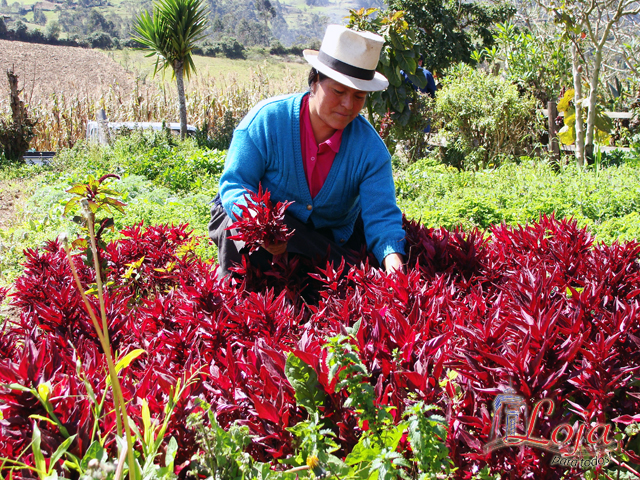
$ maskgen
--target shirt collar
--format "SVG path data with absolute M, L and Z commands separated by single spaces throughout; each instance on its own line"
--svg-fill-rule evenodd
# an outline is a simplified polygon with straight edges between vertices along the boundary
M 324 142 L 322 142 L 326 144 L 337 154 L 339 151 L 341 143 L 341 139 L 343 132 L 343 130 L 336 130 L 336 132 L 328 139 Z

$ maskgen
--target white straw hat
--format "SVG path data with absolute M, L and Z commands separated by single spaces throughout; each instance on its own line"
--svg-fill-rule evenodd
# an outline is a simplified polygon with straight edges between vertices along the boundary
M 381 36 L 368 32 L 357 32 L 340 25 L 329 25 L 327 29 L 319 52 L 314 50 L 304 50 L 303 54 L 305 58 L 315 69 L 342 84 L 361 91 L 380 91 L 386 89 L 389 83 L 385 76 L 376 71 L 379 60 L 381 50 L 384 44 L 384 40 Z

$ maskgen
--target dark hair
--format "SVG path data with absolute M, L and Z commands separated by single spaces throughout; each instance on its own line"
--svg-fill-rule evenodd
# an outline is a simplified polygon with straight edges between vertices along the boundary
M 320 72 L 313 67 L 312 67 L 309 73 L 308 78 L 308 83 L 309 87 L 315 82 L 321 82 L 329 77 L 326 76 L 326 75 Z

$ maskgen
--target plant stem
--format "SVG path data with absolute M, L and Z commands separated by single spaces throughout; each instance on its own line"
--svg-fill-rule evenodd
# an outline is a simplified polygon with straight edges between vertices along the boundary
M 136 480 L 135 465 L 133 455 L 133 443 L 128 422 L 128 417 L 122 391 L 113 360 L 108 334 L 106 327 L 106 311 L 104 303 L 104 299 L 101 293 L 102 285 L 95 241 L 92 217 L 88 222 L 90 226 L 89 230 L 92 250 L 94 257 L 94 263 L 96 267 L 96 278 L 99 283 L 98 291 L 101 311 L 103 315 L 103 324 L 105 330 L 101 329 L 95 314 L 85 294 L 74 264 L 72 260 L 68 246 L 65 243 L 65 248 L 67 256 L 74 278 L 99 339 L 106 357 L 108 369 L 114 395 L 114 407 L 116 415 L 116 419 L 118 435 L 121 436 L 123 426 L 127 442 L 127 446 L 129 470 L 129 476 L 131 480 Z
M 80 293 L 95 330 L 97 334 L 102 348 L 107 356 L 107 360 L 109 360 L 109 355 L 106 354 L 111 349 L 105 350 L 105 340 L 96 316 L 85 294 L 74 264 L 70 254 L 70 250 L 65 243 L 65 249 L 70 266 L 78 289 Z M 119 409 L 118 404 L 119 400 L 114 392 L 114 404 L 116 412 L 117 433 L 120 437 L 122 434 L 122 426 L 119 414 Z M 109 375 L 111 374 L 108 361 Z
M 133 444 L 126 407 L 126 403 L 123 396 L 122 390 L 113 361 L 112 353 L 109 338 L 107 321 L 106 316 L 106 310 L 103 293 L 103 286 L 101 276 L 101 271 L 95 235 L 95 215 L 90 213 L 88 221 L 89 234 L 93 256 L 94 266 L 96 274 L 96 279 L 100 308 L 103 326 L 103 336 L 106 347 L 105 352 L 107 360 L 114 393 L 118 398 L 120 412 L 127 442 L 128 461 L 129 469 L 129 479 L 135 480 L 136 476 L 135 466 L 133 452 Z

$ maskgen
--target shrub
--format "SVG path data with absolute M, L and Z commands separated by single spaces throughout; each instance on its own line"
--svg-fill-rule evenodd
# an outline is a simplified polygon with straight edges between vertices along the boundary
M 238 42 L 235 38 L 225 36 L 220 39 L 220 41 L 216 42 L 219 47 L 227 58 L 234 59 L 240 59 L 244 58 L 244 46 Z
M 87 37 L 86 41 L 90 44 L 91 48 L 110 49 L 114 46 L 113 40 L 109 34 L 104 32 L 95 32 Z
M 529 94 L 521 95 L 516 87 L 500 77 L 461 64 L 449 70 L 442 82 L 442 88 L 437 94 L 435 112 L 439 128 L 449 145 L 443 159 L 454 166 L 465 168 L 477 168 L 486 167 L 490 162 L 499 163 L 501 158 L 517 156 L 523 153 L 530 138 L 535 112 L 535 101 Z

